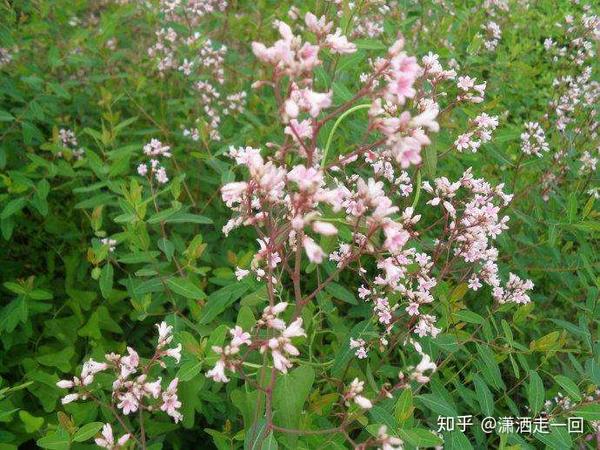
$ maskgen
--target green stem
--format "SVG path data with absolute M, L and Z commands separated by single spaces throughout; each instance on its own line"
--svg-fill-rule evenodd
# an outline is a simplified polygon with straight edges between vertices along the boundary
M 361 104 L 353 107 L 349 109 L 339 116 L 334 124 L 332 129 L 328 137 L 324 151 L 322 159 L 321 166 L 324 167 L 327 157 L 330 146 L 333 139 L 333 136 L 337 128 L 340 124 L 343 119 L 350 114 L 355 111 L 362 109 L 370 108 L 372 104 Z
M 421 191 L 421 173 L 420 169 L 418 169 L 416 174 L 417 178 L 416 183 L 416 191 L 415 196 L 413 202 L 411 206 L 413 210 L 417 207 L 416 206 L 418 203 Z

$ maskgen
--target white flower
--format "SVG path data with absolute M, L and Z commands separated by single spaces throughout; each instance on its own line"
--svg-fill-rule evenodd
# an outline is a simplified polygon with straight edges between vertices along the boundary
M 229 330 L 232 337 L 231 346 L 234 347 L 238 347 L 244 344 L 249 346 L 251 343 L 250 335 L 248 332 L 244 332 L 240 326 L 236 326 L 235 328 Z
M 345 54 L 350 54 L 356 52 L 357 48 L 355 44 L 351 43 L 347 40 L 346 36 L 341 35 L 342 30 L 339 28 L 337 28 L 335 33 L 327 35 L 325 42 L 330 49 L 332 53 Z
M 359 406 L 364 409 L 371 409 L 373 405 L 372 406 L 372 402 L 368 399 L 360 395 L 356 395 L 354 398 L 355 403 Z
M 66 389 L 71 388 L 74 386 L 74 382 L 70 380 L 61 380 L 56 383 L 56 384 L 59 388 Z
M 303 244 L 304 248 L 309 260 L 314 263 L 318 264 L 322 263 L 323 259 L 325 255 L 323 251 L 319 245 L 315 243 L 313 239 L 308 236 L 304 236 L 303 240 Z
M 164 321 L 159 324 L 155 325 L 158 329 L 159 335 L 158 340 L 158 344 L 159 348 L 169 344 L 172 339 L 172 333 L 173 327 L 168 325 Z
M 237 280 L 239 281 L 246 277 L 250 272 L 251 271 L 247 270 L 237 267 L 235 271 L 235 275 Z
M 166 350 L 165 355 L 173 358 L 176 360 L 176 364 L 180 362 L 182 346 L 180 342 L 177 346 L 177 347 Z
M 312 225 L 313 230 L 318 233 L 323 235 L 328 236 L 336 235 L 338 232 L 337 228 L 332 224 L 327 222 L 315 221 Z
M 298 318 L 293 322 L 283 331 L 282 335 L 287 338 L 305 336 L 303 337 L 307 337 L 302 327 L 303 322 L 302 318 Z
M 217 361 L 212 369 L 206 373 L 206 378 L 212 378 L 215 382 L 219 382 L 226 383 L 230 381 L 225 374 L 225 362 L 222 358 Z
M 66 404 L 70 403 L 78 399 L 79 398 L 79 394 L 75 393 L 71 394 L 68 394 L 60 400 L 63 405 Z

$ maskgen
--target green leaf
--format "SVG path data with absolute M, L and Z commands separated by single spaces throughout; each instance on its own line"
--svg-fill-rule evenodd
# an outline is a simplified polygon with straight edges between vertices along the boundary
M 424 153 L 424 163 L 425 171 L 427 176 L 432 179 L 435 177 L 437 170 L 437 150 L 432 146 L 426 146 Z
M 38 300 L 49 300 L 53 298 L 53 294 L 51 292 L 41 289 L 34 289 L 28 294 L 31 299 Z
M 494 401 L 493 396 L 490 390 L 487 385 L 482 378 L 478 375 L 474 373 L 473 378 L 474 385 L 477 395 L 477 399 L 482 409 L 482 412 L 487 416 L 492 416 L 494 411 Z
M 494 353 L 487 346 L 476 344 L 477 351 L 483 363 L 482 368 L 481 366 L 482 373 L 488 384 L 493 386 L 497 390 L 504 390 L 505 385 L 502 379 L 499 366 L 495 359 Z
M 98 195 L 97 195 L 82 201 L 76 204 L 73 208 L 80 209 L 87 209 L 94 208 L 101 205 L 105 205 L 109 203 L 113 198 L 113 194 L 103 193 Z
M 550 432 L 546 433 L 535 432 L 534 434 L 535 438 L 544 443 L 547 449 L 558 450 L 570 450 L 574 448 L 571 436 L 568 432 L 566 427 L 549 426 Z
M 478 314 L 471 311 L 465 309 L 454 313 L 454 317 L 460 321 L 476 324 L 482 325 L 486 322 L 484 318 Z
M 575 224 L 571 226 L 574 227 L 580 230 L 588 233 L 599 232 L 600 232 L 600 222 L 596 221 L 584 221 L 586 222 L 582 222 Z
M 455 409 L 443 398 L 437 395 L 433 394 L 425 394 L 415 397 L 428 408 L 434 412 L 440 415 L 448 417 L 455 417 L 458 415 Z
M 17 213 L 23 209 L 27 202 L 26 198 L 22 197 L 11 200 L 8 202 L 2 211 L 0 215 L 0 219 L 6 219 Z
M 473 447 L 464 433 L 458 430 L 455 430 L 450 432 L 446 432 L 443 434 L 444 438 L 444 450 L 472 450 Z
M 267 434 L 266 419 L 262 418 L 255 422 L 249 430 L 246 430 L 244 445 L 244 450 L 262 450 L 264 442 L 268 436 Z
M 22 285 L 15 282 L 6 282 L 2 284 L 5 288 L 14 293 L 20 295 L 27 295 L 27 291 Z
M 369 411 L 369 415 L 371 419 L 372 423 L 382 424 L 387 427 L 387 432 L 392 435 L 397 436 L 399 425 L 397 421 L 393 415 L 381 406 L 375 404 Z
M 381 41 L 372 39 L 359 39 L 355 41 L 354 42 L 358 49 L 377 50 L 384 50 L 387 48 L 386 47 Z
M 107 299 L 110 295 L 112 291 L 113 284 L 114 270 L 111 264 L 107 262 L 103 267 L 101 271 L 99 282 L 101 291 L 103 298 Z
M 238 299 L 248 290 L 249 286 L 244 283 L 236 283 L 224 287 L 210 294 L 207 299 L 206 304 L 202 310 L 202 315 L 199 321 L 199 325 L 204 325 L 209 323 L 213 320 Z
M 181 212 L 172 215 L 165 219 L 165 223 L 183 223 L 206 224 L 212 224 L 213 220 L 210 218 L 205 216 L 187 213 Z
M 181 210 L 181 204 L 177 204 L 177 206 L 167 209 L 161 211 L 151 216 L 146 223 L 153 224 L 159 223 L 164 221 L 168 218 L 175 215 L 177 212 Z
M 359 303 L 355 297 L 349 290 L 342 286 L 334 282 L 332 282 L 325 286 L 325 291 L 332 295 L 334 297 L 345 302 L 353 305 L 357 305 Z
M 11 114 L 8 112 L 4 110 L 0 110 L 0 122 L 9 122 L 15 120 L 15 117 Z
M 558 344 L 558 340 L 560 336 L 560 331 L 554 331 L 538 339 L 531 342 L 530 345 L 530 349 L 533 351 L 537 351 L 544 352 L 556 347 Z
M 304 405 L 311 391 L 315 376 L 314 369 L 308 366 L 300 366 L 287 374 L 279 376 L 276 382 L 273 394 L 274 422 L 278 425 L 287 428 L 297 428 Z
M 593 421 L 600 420 L 600 404 L 596 403 L 589 403 L 591 404 L 586 404 L 578 407 L 571 411 L 571 414 L 576 417 L 581 417 L 589 421 Z
M 434 339 L 432 341 L 433 345 L 439 348 L 448 353 L 452 353 L 459 350 L 459 345 L 456 336 L 444 333 L 439 335 Z
M 75 432 L 73 439 L 76 442 L 83 442 L 89 439 L 97 434 L 103 426 L 103 422 L 93 422 L 84 425 Z
M 273 432 L 271 432 L 265 439 L 262 444 L 261 450 L 277 450 L 278 448 L 278 444 L 274 436 Z
M 575 382 L 565 376 L 561 375 L 557 375 L 553 377 L 557 383 L 562 387 L 567 395 L 573 400 L 577 402 L 581 401 L 581 394 L 579 388 Z
M 406 429 L 400 428 L 398 432 L 399 437 L 408 443 L 414 446 L 421 448 L 434 447 L 443 444 L 443 442 L 441 438 L 435 435 L 431 431 L 422 428 Z
M 188 279 L 184 278 L 172 278 L 167 279 L 167 286 L 176 293 L 186 298 L 193 299 L 202 299 L 206 298 L 206 294 L 197 286 L 193 282 Z
M 44 417 L 36 417 L 32 415 L 28 412 L 22 409 L 19 413 L 19 417 L 24 424 L 25 425 L 25 429 L 27 433 L 31 434 L 39 430 L 44 423 Z
M 73 346 L 68 346 L 57 352 L 53 352 L 40 355 L 36 358 L 39 363 L 46 366 L 59 368 L 61 371 L 66 372 L 71 369 L 71 365 L 70 360 L 74 356 L 75 352 Z
M 398 398 L 395 405 L 394 412 L 395 418 L 400 422 L 406 421 L 408 419 L 413 415 L 414 407 L 413 402 L 413 398 L 411 389 L 404 389 Z
M 60 430 L 51 433 L 40 439 L 36 442 L 39 447 L 54 450 L 64 450 L 70 447 L 69 435 L 64 429 L 58 429 Z
M 529 374 L 529 378 L 530 380 L 527 386 L 527 396 L 530 408 L 535 415 L 540 412 L 544 402 L 545 396 L 545 391 L 542 380 L 536 372 L 530 369 Z
M 198 375 L 201 369 L 202 365 L 201 361 L 188 361 L 183 363 L 177 373 L 177 377 L 182 381 L 188 381 Z
M 148 263 L 155 262 L 158 255 L 161 253 L 157 251 L 147 251 L 145 252 L 138 252 L 124 255 L 119 257 L 118 261 L 124 264 L 131 264 Z

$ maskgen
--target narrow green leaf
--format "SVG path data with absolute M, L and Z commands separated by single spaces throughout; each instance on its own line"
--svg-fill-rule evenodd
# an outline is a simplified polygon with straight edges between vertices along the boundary
M 105 299 L 109 297 L 112 290 L 113 284 L 114 270 L 111 264 L 107 262 L 103 267 L 101 271 L 99 282 L 102 295 Z
M 530 369 L 529 374 L 529 382 L 527 386 L 527 396 L 530 408 L 535 415 L 540 412 L 544 402 L 545 396 L 545 391 L 542 380 L 536 372 Z
M 177 277 L 177 278 L 172 277 L 167 280 L 167 284 L 170 289 L 174 292 L 187 298 L 194 299 L 202 299 L 206 298 L 206 294 L 197 286 L 191 281 L 189 279 Z
M 492 416 L 494 411 L 494 401 L 492 393 L 482 378 L 478 375 L 474 373 L 473 378 L 474 385 L 477 395 L 477 399 L 482 409 L 482 412 L 487 416 Z
M 564 389 L 566 395 L 567 395 L 573 400 L 577 401 L 577 402 L 581 401 L 581 394 L 579 388 L 575 382 L 565 376 L 561 375 L 557 375 L 553 377 L 557 383 Z
M 83 442 L 89 439 L 97 434 L 103 426 L 103 422 L 93 422 L 84 425 L 75 432 L 73 439 L 76 442 Z

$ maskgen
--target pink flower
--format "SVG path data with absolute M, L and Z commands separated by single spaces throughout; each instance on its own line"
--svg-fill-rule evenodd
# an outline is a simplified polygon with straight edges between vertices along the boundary
M 166 350 L 165 355 L 173 358 L 176 360 L 176 364 L 180 362 L 182 346 L 180 342 L 177 346 L 177 347 Z
M 325 16 L 322 16 L 318 19 L 312 12 L 307 12 L 305 16 L 305 22 L 309 30 L 319 36 L 329 33 L 333 25 L 333 22 L 327 22 Z
M 393 222 L 389 222 L 384 225 L 383 229 L 386 239 L 384 245 L 391 253 L 396 253 L 400 252 L 410 237 L 410 235 L 400 224 Z
M 311 71 L 321 63 L 321 61 L 318 56 L 319 51 L 319 47 L 315 45 L 305 42 L 300 49 L 297 54 L 299 58 L 301 63 L 301 67 L 303 71 Z
M 126 392 L 119 397 L 120 403 L 116 406 L 123 411 L 123 414 L 127 415 L 132 412 L 136 412 L 138 409 L 139 403 L 136 397 L 130 392 Z
M 308 236 L 304 236 L 303 241 L 303 245 L 308 258 L 312 263 L 321 264 L 325 255 L 323 251 L 319 245 L 315 243 L 313 239 Z
M 327 236 L 332 236 L 337 234 L 338 232 L 337 228 L 332 224 L 327 222 L 315 221 L 312 225 L 313 230 L 318 233 Z
M 435 120 L 439 112 L 438 108 L 432 108 L 426 110 L 420 114 L 412 118 L 409 123 L 411 127 L 424 127 L 428 129 L 433 132 L 439 132 L 439 124 Z
M 283 373 L 287 373 L 288 369 L 292 367 L 291 362 L 278 350 L 272 350 L 273 366 L 278 370 Z
M 154 398 L 158 398 L 160 396 L 161 390 L 161 377 L 156 380 L 157 381 L 144 383 L 143 388 L 146 393 L 150 395 Z
M 222 199 L 228 207 L 232 207 L 233 205 L 242 201 L 242 195 L 247 189 L 248 184 L 245 182 L 233 182 L 225 185 L 221 188 Z
M 321 110 L 330 107 L 332 102 L 332 91 L 325 93 L 319 93 L 311 90 L 307 88 L 301 91 L 302 99 L 302 108 L 307 111 L 314 119 L 320 114 Z
M 72 387 L 74 386 L 74 382 L 70 380 L 60 380 L 60 381 L 55 384 L 60 388 L 65 389 L 73 388 Z
M 130 436 L 129 434 L 125 434 L 119 438 L 115 446 L 113 433 L 111 425 L 107 423 L 103 425 L 101 435 L 103 436 L 95 439 L 95 443 L 100 447 L 113 450 L 122 447 L 129 440 Z
M 296 165 L 287 175 L 287 179 L 296 183 L 301 191 L 314 191 L 323 183 L 323 175 L 321 171 L 312 167 L 308 168 L 302 165 Z
M 355 403 L 363 409 L 371 409 L 373 405 L 371 401 L 365 397 L 360 395 L 357 395 L 354 399 Z
M 183 404 L 178 400 L 177 392 L 178 378 L 172 380 L 167 389 L 162 395 L 162 400 L 163 402 L 160 409 L 165 412 L 174 419 L 175 423 L 179 422 L 183 417 L 178 410 Z
M 411 165 L 418 165 L 421 161 L 420 153 L 421 149 L 421 144 L 415 139 L 411 137 L 406 137 L 401 139 L 391 148 L 396 160 L 402 168 L 407 168 Z
M 345 54 L 350 54 L 356 52 L 357 48 L 355 44 L 351 43 L 347 40 L 346 36 L 341 35 L 342 30 L 339 28 L 337 28 L 335 33 L 327 35 L 325 40 L 325 44 L 329 47 L 332 53 Z
M 250 335 L 248 332 L 244 332 L 240 326 L 235 326 L 234 328 L 229 330 L 232 337 L 231 346 L 234 347 L 238 347 L 242 345 L 250 345 L 251 343 Z
M 302 318 L 298 318 L 293 322 L 283 331 L 282 336 L 287 338 L 298 337 L 302 336 L 306 337 L 305 332 L 302 327 L 303 322 Z
M 121 371 L 121 376 L 126 377 L 130 374 L 135 372 L 139 364 L 139 356 L 135 350 L 131 347 L 127 347 L 128 352 L 128 356 L 122 357 L 120 361 Z
M 296 141 L 304 139 L 308 139 L 312 138 L 313 133 L 313 129 L 311 120 L 307 119 L 299 122 L 295 119 L 291 119 L 289 125 L 284 129 L 285 134 L 290 135 Z M 299 114 L 297 113 L 294 115 L 290 114 L 287 109 L 288 102 L 286 102 L 286 113 L 291 117 L 295 117 Z
M 239 281 L 246 277 L 250 272 L 249 270 L 246 270 L 239 267 L 237 267 L 235 271 L 235 275 L 237 280 Z
M 476 79 L 472 78 L 468 76 L 461 76 L 460 78 L 459 76 L 457 83 L 457 87 L 465 91 L 467 91 L 474 87 Z
M 225 374 L 225 362 L 222 358 L 217 361 L 212 369 L 206 373 L 206 378 L 212 378 L 215 382 L 219 382 L 226 383 L 230 381 Z

